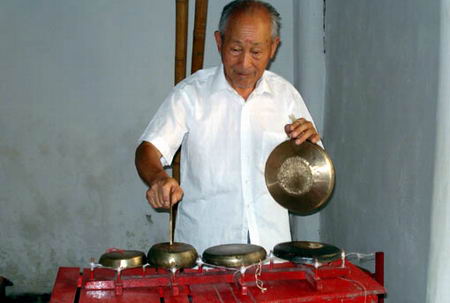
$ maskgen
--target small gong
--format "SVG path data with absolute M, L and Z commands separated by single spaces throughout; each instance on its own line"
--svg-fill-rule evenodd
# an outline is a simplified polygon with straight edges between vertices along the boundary
M 255 264 L 265 259 L 267 254 L 264 248 L 260 246 L 252 244 L 227 244 L 210 247 L 203 252 L 202 260 L 207 264 L 233 268 Z
M 286 242 L 275 245 L 273 252 L 276 257 L 296 263 L 303 264 L 314 264 L 316 260 L 321 263 L 328 263 L 336 260 L 341 257 L 342 250 L 332 245 L 318 242 L 302 241 L 294 241 L 290 242 Z
M 105 267 L 116 269 L 124 269 L 131 268 L 140 267 L 147 263 L 146 257 L 144 252 L 133 250 L 116 250 L 107 252 L 102 255 L 99 260 L 99 264 Z

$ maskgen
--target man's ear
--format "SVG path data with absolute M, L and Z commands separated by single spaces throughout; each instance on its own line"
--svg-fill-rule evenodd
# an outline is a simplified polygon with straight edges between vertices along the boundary
M 219 53 L 221 53 L 222 49 L 222 36 L 220 32 L 219 31 L 215 31 L 214 34 L 216 43 Z
M 280 43 L 280 39 L 279 37 L 275 37 L 272 42 L 271 49 L 271 57 L 269 58 L 273 59 L 276 53 L 278 47 Z

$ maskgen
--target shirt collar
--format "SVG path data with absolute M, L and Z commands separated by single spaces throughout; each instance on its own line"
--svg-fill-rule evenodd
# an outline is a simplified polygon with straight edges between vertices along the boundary
M 213 93 L 226 90 L 233 90 L 233 89 L 229 84 L 225 77 L 224 73 L 223 64 L 221 64 L 221 65 L 217 67 L 216 71 L 211 88 L 211 93 Z
M 213 93 L 225 90 L 233 91 L 237 93 L 231 86 L 225 78 L 223 64 L 221 64 L 217 69 L 213 82 L 211 86 L 211 92 Z M 261 78 L 257 82 L 256 86 L 252 93 L 253 94 L 261 95 L 267 93 L 273 95 L 273 91 L 267 79 L 269 71 L 265 70 Z
M 254 90 L 252 93 L 253 94 L 262 95 L 266 93 L 272 95 L 273 95 L 273 91 L 270 84 L 268 80 L 269 76 L 269 72 L 266 70 L 265 70 L 262 76 L 258 81 Z

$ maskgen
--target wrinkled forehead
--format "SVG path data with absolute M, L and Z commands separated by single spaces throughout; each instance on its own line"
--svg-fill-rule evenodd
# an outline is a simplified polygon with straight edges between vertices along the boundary
M 231 15 L 229 19 L 225 28 L 224 34 L 224 38 L 228 40 L 242 39 L 246 36 L 252 36 L 260 42 L 266 42 L 267 40 L 271 40 L 272 34 L 272 25 L 270 16 L 268 12 L 265 8 L 256 7 L 250 10 L 243 10 L 235 12 Z

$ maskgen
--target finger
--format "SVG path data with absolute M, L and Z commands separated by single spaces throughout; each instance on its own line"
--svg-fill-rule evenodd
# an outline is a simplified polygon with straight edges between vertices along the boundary
M 157 205 L 157 208 L 163 208 L 165 207 L 163 198 L 162 197 L 162 193 L 161 188 L 156 188 L 158 189 L 154 191 L 154 197 L 153 195 L 156 207 Z
M 298 145 L 302 143 L 312 137 L 316 135 L 317 134 L 314 129 L 308 129 L 308 130 L 301 133 L 301 135 L 296 138 L 295 139 L 295 143 Z
M 310 137 L 309 139 L 312 143 L 316 143 L 320 141 L 320 135 L 316 133 L 316 134 Z
M 179 202 L 182 199 L 183 195 L 184 194 L 182 189 L 180 188 L 182 187 L 178 187 L 172 191 L 170 201 L 172 205 Z
M 149 189 L 146 194 L 146 197 L 149 204 L 154 208 L 160 208 L 161 206 L 159 202 L 155 191 L 151 189 Z
M 286 124 L 284 128 L 285 129 L 285 133 L 291 138 L 292 138 L 292 134 L 298 126 L 298 122 L 297 124 L 292 123 L 290 124 Z
M 290 126 L 292 125 L 290 124 L 286 124 L 284 127 L 285 132 L 289 137 L 289 135 L 291 131 Z
M 162 193 L 161 198 L 161 203 L 162 203 L 164 208 L 170 208 L 171 204 L 171 198 L 172 186 L 170 185 L 165 185 L 167 186 L 163 186 L 161 192 Z
M 293 131 L 298 132 L 298 131 L 302 132 L 305 131 L 310 128 L 314 128 L 313 124 L 311 122 L 304 120 L 304 121 L 300 123 L 296 123 L 294 128 Z
M 153 200 L 158 207 L 158 208 L 162 207 L 162 201 L 163 201 L 161 184 L 159 182 L 155 182 L 157 183 L 152 184 L 151 188 L 152 196 Z
M 314 127 L 312 123 L 308 121 L 303 118 L 300 118 L 292 123 L 285 126 L 285 130 L 287 134 L 291 139 L 294 138 L 298 137 L 301 133 L 311 127 Z
M 295 129 L 291 134 L 291 138 L 296 138 L 304 135 L 304 133 L 310 133 L 310 135 L 316 134 L 317 132 L 314 126 L 311 122 L 305 122 L 305 123 L 298 125 Z
M 302 118 L 295 120 L 291 125 L 291 130 L 293 130 L 297 128 L 297 127 L 306 123 L 308 123 L 310 122 L 303 118 Z
M 291 136 L 291 134 L 294 129 L 292 126 L 294 125 L 292 124 L 289 124 L 285 125 L 285 132 L 290 138 Z

